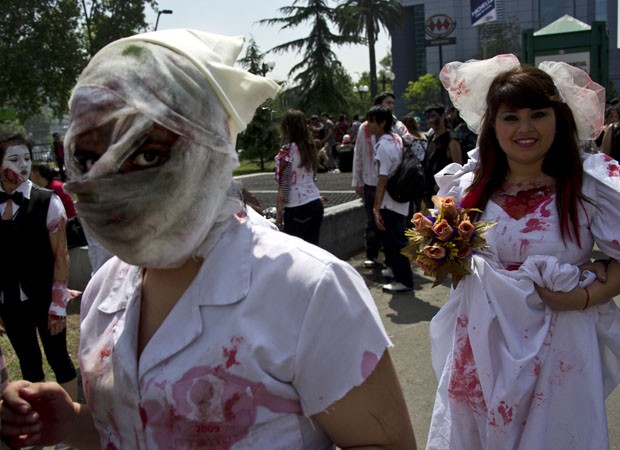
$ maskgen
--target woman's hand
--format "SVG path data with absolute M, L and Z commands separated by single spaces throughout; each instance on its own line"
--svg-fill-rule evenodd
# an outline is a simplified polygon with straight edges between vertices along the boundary
M 597 260 L 593 262 L 589 261 L 579 266 L 582 275 L 584 271 L 588 271 L 592 272 L 596 274 L 596 279 L 602 283 L 606 282 L 607 278 L 607 267 L 610 260 Z
M 567 292 L 560 292 L 552 291 L 535 284 L 535 287 L 542 301 L 552 309 L 558 311 L 584 310 L 588 305 L 590 307 L 590 293 L 584 288 L 577 287 Z
M 48 314 L 48 328 L 52 336 L 56 335 L 61 332 L 66 328 L 66 316 L 60 316 L 53 314 Z
M 373 211 L 374 218 L 378 229 L 382 231 L 385 231 L 385 225 L 381 215 L 380 209 L 374 208 Z
M 31 383 L 27 381 L 21 380 L 10 383 L 3 392 L 2 397 L 1 419 L 2 423 L 1 434 L 12 447 L 19 448 L 24 446 L 53 444 L 63 441 L 75 424 L 76 413 L 74 404 L 69 396 L 59 384 L 51 382 L 41 383 Z

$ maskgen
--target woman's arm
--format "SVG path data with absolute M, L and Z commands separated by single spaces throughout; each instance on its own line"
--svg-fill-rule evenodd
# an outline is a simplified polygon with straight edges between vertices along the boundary
M 340 400 L 331 405 L 327 410 L 318 414 L 313 417 L 331 438 L 340 448 L 361 450 L 370 449 L 413 450 L 417 448 L 413 429 L 401 388 L 388 351 L 386 350 L 371 375 L 359 386 L 352 389 Z
M 51 248 L 54 261 L 53 272 L 52 299 L 49 310 L 48 325 L 51 334 L 54 335 L 62 331 L 66 325 L 66 307 L 69 299 L 69 295 L 67 286 L 69 274 L 69 256 L 66 237 L 66 220 L 65 213 L 59 198 L 55 196 L 50 203 L 50 210 L 48 220 L 48 231 Z M 55 206 L 52 201 L 59 202 Z
M 607 155 L 611 155 L 611 146 L 613 130 L 613 125 L 608 125 L 603 132 L 604 134 L 603 140 L 601 146 L 601 151 Z
M 453 163 L 454 162 L 460 164 L 462 164 L 462 156 L 461 147 L 459 143 L 456 139 L 451 139 L 449 142 L 449 155 Z
M 388 180 L 390 178 L 386 175 L 378 175 L 377 184 L 375 194 L 375 199 L 373 209 L 373 213 L 377 226 L 379 230 L 385 230 L 385 226 L 381 214 L 381 206 L 384 198 Z M 378 166 L 380 166 L 380 161 L 377 161 Z
M 67 393 L 59 384 L 54 382 L 33 383 L 21 380 L 10 383 L 4 391 L 1 411 L 2 427 L 0 431 L 6 441 L 16 448 L 33 445 L 48 445 L 63 442 L 81 450 L 100 449 L 99 436 L 88 406 L 73 402 Z
M 605 303 L 614 297 L 620 294 L 620 262 L 612 259 L 607 266 L 607 281 L 596 280 L 586 288 L 577 287 L 570 291 L 566 292 L 554 292 L 536 285 L 536 288 L 543 302 L 555 310 L 561 311 L 572 310 L 582 310 L 587 308 Z

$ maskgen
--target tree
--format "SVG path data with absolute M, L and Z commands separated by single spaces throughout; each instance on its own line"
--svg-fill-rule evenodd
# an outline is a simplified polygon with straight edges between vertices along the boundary
M 60 117 L 67 111 L 70 92 L 79 74 L 87 63 L 88 57 L 109 42 L 146 29 L 144 7 L 148 4 L 155 8 L 157 4 L 155 0 L 104 0 L 100 1 L 54 0 L 0 0 L 1 13 L 0 20 L 0 53 L 3 57 L 0 79 L 0 107 L 14 109 L 17 119 L 23 122 L 41 111 L 42 106 L 48 106 L 55 117 Z
M 355 37 L 335 34 L 331 32 L 329 25 L 335 21 L 335 10 L 327 6 L 325 0 L 295 0 L 291 6 L 280 8 L 279 11 L 284 17 L 260 20 L 259 24 L 272 25 L 281 25 L 281 29 L 294 28 L 307 22 L 312 22 L 312 27 L 309 36 L 291 41 L 272 48 L 269 52 L 282 53 L 290 51 L 303 52 L 302 60 L 291 69 L 289 76 L 294 76 L 295 92 L 298 97 L 298 108 L 307 112 L 319 99 L 325 111 L 340 111 L 346 108 L 347 102 L 343 93 L 338 90 L 334 74 L 339 73 L 342 67 L 331 48 L 332 45 L 340 45 L 354 43 L 359 40 Z M 303 2 L 307 6 L 299 6 Z
M 377 95 L 377 71 L 375 47 L 379 31 L 383 28 L 390 33 L 402 24 L 403 11 L 401 3 L 396 0 L 346 0 L 336 8 L 336 18 L 340 32 L 344 35 L 355 36 L 360 41 L 368 45 L 370 69 L 370 91 L 373 98 Z
M 0 31 L 0 52 L 3 56 L 0 74 L 0 106 L 14 109 L 17 118 L 23 122 L 36 113 L 45 105 L 49 105 L 56 115 L 60 115 L 66 111 L 68 95 L 78 75 L 85 63 L 85 54 L 81 46 L 78 20 L 80 12 L 74 0 L 24 0 L 17 2 L 10 0 L 1 0 Z
M 243 132 L 238 136 L 237 143 L 237 148 L 242 151 L 241 156 L 245 159 L 258 160 L 261 172 L 265 170 L 265 161 L 274 157 L 278 148 L 279 133 L 272 121 L 273 110 L 272 105 L 272 100 L 266 100 L 256 111 L 251 121 Z M 254 39 L 250 38 L 244 57 L 238 60 L 239 64 L 251 73 L 258 75 L 264 75 L 264 55 L 260 50 Z
M 147 25 L 145 17 L 145 5 L 150 5 L 153 9 L 157 9 L 157 2 L 153 0 L 81 0 L 85 27 L 85 35 L 88 45 L 87 51 L 92 58 L 102 47 L 115 40 L 132 35 L 138 32 L 147 30 Z
M 408 103 L 408 107 L 414 111 L 421 112 L 429 105 L 441 102 L 441 97 L 442 87 L 438 78 L 431 74 L 425 74 L 416 81 L 414 82 L 409 82 L 406 90 L 403 96 Z

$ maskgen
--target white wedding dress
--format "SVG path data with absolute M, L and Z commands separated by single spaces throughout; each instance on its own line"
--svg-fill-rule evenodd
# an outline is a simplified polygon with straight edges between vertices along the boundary
M 433 319 L 430 326 L 433 364 L 439 383 L 426 449 L 478 449 L 576 450 L 609 448 L 605 399 L 620 382 L 620 310 L 613 301 L 581 311 L 555 312 L 543 304 L 533 283 L 558 291 L 568 291 L 578 285 L 580 275 L 577 266 L 590 258 L 595 243 L 602 252 L 614 259 L 620 259 L 620 172 L 617 162 L 602 154 L 594 154 L 584 160 L 583 192 L 594 204 L 585 204 L 580 219 L 581 247 L 571 240 L 562 241 L 554 194 L 535 196 L 519 212 L 490 200 L 481 219 L 499 222 L 487 234 L 489 251 L 472 257 L 472 274 L 465 277 L 451 293 L 450 299 Z M 471 180 L 473 162 L 465 167 L 455 164 L 446 167 L 437 177 L 441 196 L 454 195 L 458 200 Z

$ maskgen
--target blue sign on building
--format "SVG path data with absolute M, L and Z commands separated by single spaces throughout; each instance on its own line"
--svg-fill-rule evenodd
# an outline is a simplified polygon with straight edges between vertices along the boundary
M 492 21 L 497 19 L 496 4 L 496 0 L 470 0 L 471 12 L 471 25 L 476 26 L 480 25 L 486 22 Z

